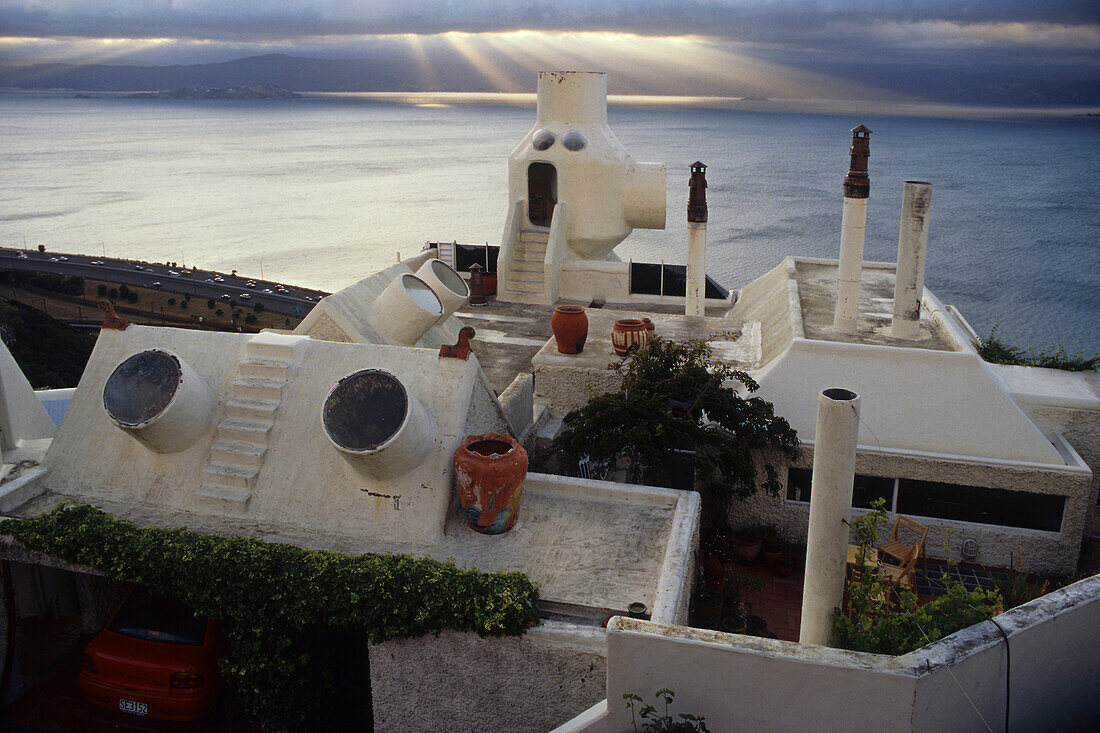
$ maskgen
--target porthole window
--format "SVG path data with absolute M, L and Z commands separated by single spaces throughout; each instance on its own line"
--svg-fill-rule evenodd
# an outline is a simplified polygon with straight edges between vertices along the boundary
M 139 426 L 159 416 L 170 404 L 180 385 L 182 373 L 179 361 L 171 354 L 158 350 L 147 350 L 129 357 L 113 370 L 104 387 L 103 402 L 108 414 L 118 423 L 125 426 Z
M 397 434 L 405 420 L 408 409 L 408 396 L 402 383 L 390 373 L 379 370 L 363 370 L 343 378 L 333 389 L 324 404 L 323 421 L 324 427 L 330 438 L 340 447 L 353 452 L 371 451 L 390 440 Z
M 564 136 L 562 141 L 564 146 L 571 151 L 579 151 L 586 147 L 587 141 L 584 135 L 577 131 L 570 131 Z
M 552 132 L 546 129 L 539 129 L 534 135 L 532 143 L 534 149 L 538 151 L 544 151 L 550 148 L 554 143 L 556 138 Z

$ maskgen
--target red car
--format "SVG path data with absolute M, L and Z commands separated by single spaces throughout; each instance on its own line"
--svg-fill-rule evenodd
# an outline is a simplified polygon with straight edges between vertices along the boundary
M 177 601 L 154 597 L 139 588 L 134 591 L 116 612 L 107 627 L 88 644 L 83 657 L 83 669 L 79 675 L 79 685 L 90 702 L 101 707 L 163 720 L 188 721 L 204 716 L 213 709 L 224 683 L 216 662 L 226 651 L 219 622 L 195 617 L 191 609 Z

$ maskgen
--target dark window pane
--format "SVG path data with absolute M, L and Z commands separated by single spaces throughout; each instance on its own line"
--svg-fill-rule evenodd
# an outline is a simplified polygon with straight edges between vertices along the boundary
M 1066 497 L 1052 495 L 923 481 L 900 479 L 897 512 L 905 514 L 1050 531 L 1060 531 Z
M 856 474 L 854 484 L 852 506 L 870 509 L 875 499 L 882 498 L 885 502 L 885 509 L 889 511 L 892 507 L 894 484 L 894 478 L 888 478 L 862 475 Z
M 808 502 L 810 499 L 810 493 L 812 472 L 808 469 L 794 468 L 790 468 L 788 472 L 787 495 L 788 500 Z
M 207 623 L 205 619 L 196 618 L 192 609 L 181 603 L 172 599 L 152 597 L 139 587 L 127 600 L 115 615 L 109 627 L 111 631 L 143 640 L 186 645 L 199 645 L 203 643 Z

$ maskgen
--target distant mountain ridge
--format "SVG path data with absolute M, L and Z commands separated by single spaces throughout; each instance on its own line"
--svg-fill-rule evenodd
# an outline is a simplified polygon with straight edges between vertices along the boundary
M 470 61 L 458 54 L 432 66 L 433 80 L 430 88 L 425 88 L 421 70 L 424 63 L 407 51 L 394 49 L 384 57 L 351 59 L 324 59 L 271 54 L 243 58 L 226 62 L 187 65 L 153 66 L 97 64 L 83 65 L 66 64 L 0 65 L 0 88 L 32 90 L 61 89 L 85 92 L 156 92 L 181 89 L 275 87 L 300 92 L 400 92 L 404 91 L 473 92 L 498 91 Z M 933 91 L 912 81 L 902 80 L 898 91 L 917 100 L 979 105 L 1066 106 L 1100 106 L 1100 79 L 1055 85 L 1040 79 L 1005 78 L 959 70 Z M 734 96 L 748 94 L 732 88 L 718 93 Z M 610 79 L 610 91 L 614 94 L 617 80 Z

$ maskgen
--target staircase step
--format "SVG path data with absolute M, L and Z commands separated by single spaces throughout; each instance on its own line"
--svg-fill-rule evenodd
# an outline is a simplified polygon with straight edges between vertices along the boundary
M 518 242 L 539 242 L 544 243 L 548 241 L 549 233 L 548 231 L 525 230 L 521 230 L 517 238 Z
M 513 252 L 513 259 L 515 263 L 524 262 L 529 262 L 541 264 L 545 262 L 545 249 L 539 250 L 524 249 L 518 248 Z
M 260 378 L 286 381 L 288 371 L 290 366 L 289 362 L 277 360 L 252 358 L 247 357 L 238 364 L 241 377 L 254 378 Z
M 514 263 L 513 264 L 513 272 L 521 272 L 538 273 L 541 275 L 545 270 L 544 263 L 538 262 L 519 261 Z
M 273 426 L 272 422 L 267 421 L 261 422 L 228 420 L 224 420 L 216 427 L 216 432 L 219 439 L 229 442 L 249 443 L 257 445 L 266 445 L 268 434 Z
M 261 332 L 246 342 L 245 351 L 248 357 L 263 359 L 272 359 L 293 362 L 295 354 L 295 347 L 302 343 L 307 337 Z
M 532 272 L 526 271 L 514 270 L 511 274 L 510 279 L 512 284 L 521 283 L 521 282 L 538 284 L 540 288 L 544 280 L 542 272 Z
M 226 410 L 225 415 L 227 419 L 240 422 L 274 423 L 274 417 L 279 405 L 269 401 L 261 401 L 245 399 L 229 399 L 226 403 Z
M 542 293 L 544 289 L 542 282 L 532 282 L 520 280 L 517 279 L 512 281 L 509 286 L 509 291 L 520 293 Z
M 205 467 L 201 486 L 221 487 L 227 489 L 235 489 L 250 492 L 254 480 L 258 473 L 255 469 L 251 469 L 215 464 L 211 464 Z
M 286 383 L 286 379 L 272 379 L 252 377 L 239 377 L 233 383 L 232 387 L 234 396 L 241 399 L 263 402 L 267 402 L 277 405 L 281 402 L 282 389 Z
M 246 470 L 250 469 L 258 472 L 267 449 L 266 446 L 238 442 L 218 441 L 211 448 L 211 465 L 219 465 Z
M 251 494 L 251 490 L 227 487 L 215 484 L 202 484 L 196 492 L 196 494 L 211 503 L 243 511 L 248 509 Z

